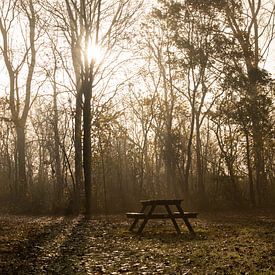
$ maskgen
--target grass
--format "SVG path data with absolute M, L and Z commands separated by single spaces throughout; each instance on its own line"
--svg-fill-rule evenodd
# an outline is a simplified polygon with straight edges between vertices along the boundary
M 107 219 L 100 217 L 90 220 L 86 220 L 82 217 L 38 217 L 0 216 L 0 270 L 0 274 L 122 274 L 260 274 L 275 274 L 275 214 L 266 212 L 250 213 L 209 213 L 200 214 L 198 219 L 191 221 L 196 232 L 196 237 L 192 237 L 185 226 L 181 225 L 182 235 L 176 234 L 173 225 L 168 221 L 150 221 L 146 226 L 142 235 L 138 235 L 128 231 L 129 221 L 123 216 L 111 216 Z

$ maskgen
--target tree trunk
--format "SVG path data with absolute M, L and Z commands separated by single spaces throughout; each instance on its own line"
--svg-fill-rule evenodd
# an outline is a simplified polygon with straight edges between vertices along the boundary
M 54 116 L 54 126 L 53 124 L 54 132 L 54 149 L 55 167 L 56 187 L 55 193 L 56 197 L 55 204 L 56 205 L 58 209 L 63 200 L 64 184 L 62 174 L 61 164 L 60 151 L 60 142 L 58 124 L 58 119 L 57 98 L 57 94 L 56 83 L 54 83 L 54 94 L 53 98 Z
M 259 108 L 257 100 L 257 84 L 253 83 L 253 79 L 250 79 L 250 84 L 251 82 L 249 93 L 250 99 L 251 97 L 252 106 L 254 106 L 255 110 L 252 114 L 251 118 L 252 120 L 252 134 L 253 144 L 254 158 L 256 174 L 256 178 L 255 180 L 257 200 L 258 205 L 262 205 L 262 204 L 264 200 L 263 194 L 265 193 L 264 190 L 266 184 L 265 161 L 263 154 L 264 149 L 263 148 L 263 138 L 261 130 L 260 121 L 261 118 L 258 117 L 259 113 L 258 107 Z
M 92 163 L 91 140 L 91 102 L 92 86 L 88 80 L 85 80 L 83 84 L 84 103 L 83 112 L 83 127 L 84 131 L 83 142 L 83 162 L 84 174 L 85 196 L 85 204 L 86 214 L 88 217 L 91 215 L 91 211 L 92 193 L 91 194 L 92 188 Z
M 82 187 L 83 178 L 82 167 L 83 154 L 82 153 L 82 91 L 81 88 L 78 92 L 77 90 L 76 101 L 75 122 L 74 144 L 75 152 L 75 180 L 74 201 L 74 209 L 77 214 L 80 210 L 80 195 Z
M 185 170 L 184 177 L 184 184 L 183 188 L 184 194 L 184 199 L 187 200 L 188 200 L 189 196 L 189 177 L 192 160 L 192 145 L 194 129 L 195 119 L 195 113 L 193 107 L 192 109 L 192 116 L 191 120 L 190 131 L 187 148 L 187 158 Z
M 106 216 L 108 214 L 107 199 L 106 179 L 106 172 L 105 165 L 104 154 L 104 150 L 102 144 L 102 142 L 99 129 L 98 127 L 98 137 L 99 141 L 100 155 L 102 170 L 102 176 L 103 186 L 104 204 L 104 211 Z
M 248 133 L 249 132 L 245 131 L 246 145 L 246 157 L 248 173 L 249 183 L 249 189 L 250 199 L 253 206 L 255 206 L 256 202 L 255 199 L 255 195 L 253 179 L 252 169 L 251 165 L 250 154 L 250 146 Z
M 205 189 L 203 179 L 202 159 L 201 152 L 201 145 L 200 130 L 200 126 L 199 113 L 196 113 L 196 156 L 197 174 L 197 185 L 200 204 L 202 206 L 204 206 L 205 202 Z
M 172 196 L 177 196 L 176 179 L 175 174 L 176 170 L 175 165 L 173 148 L 172 139 L 171 129 L 168 128 L 167 131 L 165 139 L 165 150 L 166 154 L 165 158 L 166 174 L 166 179 L 168 187 L 168 189 L 167 189 Z
M 25 127 L 23 126 L 16 126 L 17 141 L 16 144 L 17 151 L 18 171 L 18 186 L 17 191 L 18 189 L 18 194 L 17 194 L 19 198 L 24 200 L 27 194 L 27 186 L 26 167 L 26 162 L 25 158 L 26 154 L 25 145 Z
M 261 133 L 260 133 L 258 128 L 257 127 L 253 127 L 253 145 L 255 157 L 255 161 L 256 179 L 256 183 L 257 197 L 258 205 L 262 205 L 264 198 L 263 199 L 264 190 L 266 182 L 266 176 L 264 167 L 265 167 L 263 155 L 263 145 Z

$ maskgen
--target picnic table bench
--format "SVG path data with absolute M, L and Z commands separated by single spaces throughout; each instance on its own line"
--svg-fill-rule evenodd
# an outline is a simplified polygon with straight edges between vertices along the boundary
M 189 221 L 189 218 L 196 218 L 198 213 L 194 212 L 184 212 L 181 205 L 182 199 L 165 199 L 163 200 L 143 200 L 139 202 L 143 205 L 140 212 L 136 212 L 126 213 L 127 218 L 133 218 L 134 220 L 129 230 L 133 231 L 136 226 L 141 219 L 143 221 L 137 231 L 138 234 L 142 233 L 143 230 L 147 222 L 151 219 L 171 219 L 172 222 L 176 230 L 179 235 L 181 233 L 180 229 L 175 219 L 182 219 L 192 235 L 196 235 Z M 154 213 L 154 211 L 157 206 L 161 206 L 166 209 L 166 213 Z M 178 211 L 171 211 L 171 206 L 176 208 Z

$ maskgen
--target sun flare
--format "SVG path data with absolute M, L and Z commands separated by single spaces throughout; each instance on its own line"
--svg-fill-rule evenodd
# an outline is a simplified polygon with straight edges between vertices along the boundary
M 102 48 L 101 48 L 94 42 L 93 41 L 89 41 L 87 49 L 87 57 L 89 61 L 95 61 L 93 62 L 98 63 L 102 61 L 104 54 Z

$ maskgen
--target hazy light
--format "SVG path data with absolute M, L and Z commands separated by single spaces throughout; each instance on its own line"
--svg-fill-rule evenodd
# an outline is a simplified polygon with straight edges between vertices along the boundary
M 104 54 L 102 49 L 93 41 L 89 41 L 87 49 L 87 57 L 90 62 L 92 61 L 96 63 L 100 63 L 98 62 L 102 61 Z

